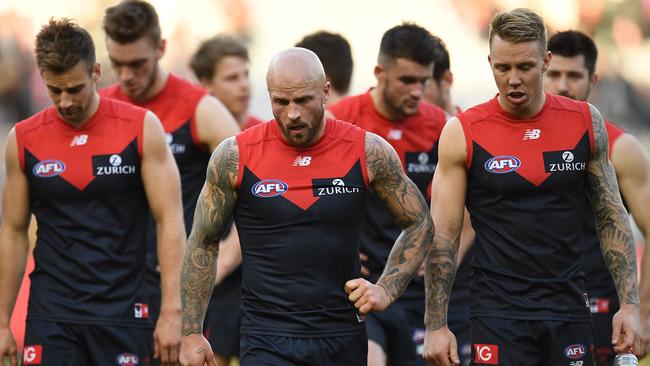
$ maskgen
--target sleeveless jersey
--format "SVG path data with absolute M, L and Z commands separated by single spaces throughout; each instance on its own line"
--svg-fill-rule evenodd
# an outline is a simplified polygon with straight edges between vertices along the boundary
M 468 186 L 466 203 L 476 235 L 472 282 L 472 299 L 471 310 L 473 315 L 515 319 L 577 321 L 589 321 L 582 268 L 584 254 L 589 246 L 589 237 L 583 229 L 589 220 L 590 203 L 588 198 L 586 166 L 593 152 L 593 130 L 588 104 L 553 95 L 546 94 L 546 102 L 539 114 L 528 120 L 514 119 L 502 109 L 496 97 L 459 115 L 467 145 Z
M 148 311 L 148 300 L 145 285 L 146 227 L 149 210 L 141 178 L 141 165 L 143 122 L 146 110 L 101 97 L 98 110 L 81 128 L 74 128 L 61 119 L 53 106 L 17 124 L 15 128 L 20 164 L 27 178 L 30 197 L 30 208 L 38 223 L 37 241 L 34 251 L 35 270 L 30 275 L 31 284 L 27 319 L 87 323 L 151 327 Z
M 587 234 L 593 235 L 591 241 L 591 245 L 585 256 L 584 269 L 586 279 L 585 284 L 590 300 L 590 305 L 592 313 L 614 313 L 618 310 L 619 306 L 618 296 L 615 285 L 603 256 L 595 224 L 595 218 L 592 213 L 593 219 L 588 222 L 587 229 Z M 612 122 L 605 120 L 605 124 L 608 136 L 609 156 L 611 161 L 614 144 L 625 132 Z
M 378 113 L 374 106 L 370 92 L 342 99 L 330 107 L 330 111 L 338 118 L 350 122 L 367 131 L 379 135 L 393 146 L 400 158 L 406 173 L 417 186 L 429 204 L 430 201 L 431 183 L 438 158 L 438 139 L 446 120 L 444 110 L 425 102 L 420 103 L 418 113 L 398 121 L 388 120 Z M 370 272 L 369 280 L 375 283 L 383 271 L 392 247 L 402 230 L 394 221 L 392 216 L 371 190 L 362 229 L 361 244 L 361 251 L 368 255 L 366 266 Z M 424 305 L 424 282 L 422 277 L 415 276 L 397 303 L 402 305 L 411 303 Z
M 364 332 L 365 326 L 344 291 L 345 281 L 359 277 L 360 267 L 358 250 L 361 221 L 365 207 L 368 179 L 365 154 L 365 132 L 347 123 L 333 119 L 327 119 L 323 136 L 317 143 L 307 148 L 299 149 L 286 143 L 275 120 L 255 126 L 236 135 L 239 150 L 238 199 L 234 212 L 235 221 L 239 234 L 243 258 L 242 307 L 241 333 L 304 337 L 339 336 Z
M 151 110 L 160 120 L 166 134 L 167 142 L 172 152 L 179 170 L 181 179 L 185 229 L 188 236 L 191 230 L 196 203 L 205 180 L 205 175 L 211 151 L 199 143 L 196 128 L 195 114 L 197 105 L 207 92 L 203 89 L 173 75 L 169 74 L 164 87 L 159 94 L 153 98 L 142 103 L 133 101 L 126 96 L 118 84 L 113 85 L 100 91 L 102 95 L 130 103 Z M 149 280 L 154 292 L 159 292 L 159 277 L 156 247 L 156 228 L 154 220 L 150 216 L 149 223 L 148 246 L 148 258 Z

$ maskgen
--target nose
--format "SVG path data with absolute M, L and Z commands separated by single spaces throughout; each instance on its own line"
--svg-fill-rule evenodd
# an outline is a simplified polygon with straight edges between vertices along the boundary
M 564 76 L 562 76 L 558 78 L 557 85 L 557 93 L 560 94 L 564 94 L 568 93 L 569 89 L 568 82 L 567 78 Z
M 294 103 L 290 103 L 287 108 L 287 118 L 292 121 L 295 121 L 300 119 L 300 111 L 299 107 L 295 104 Z
M 509 75 L 508 80 L 508 84 L 511 86 L 517 86 L 521 84 L 522 83 L 520 75 L 515 71 L 512 71 Z
M 72 98 L 68 93 L 64 92 L 62 92 L 59 101 L 59 107 L 62 108 L 68 108 L 73 105 L 72 101 Z
M 123 66 L 118 69 L 118 76 L 120 80 L 124 81 L 128 81 L 132 79 L 133 79 L 134 75 L 133 70 L 129 67 Z
M 410 94 L 413 98 L 417 99 L 421 99 L 424 93 L 426 85 L 426 82 L 417 82 L 419 83 L 414 83 L 414 85 L 410 90 Z

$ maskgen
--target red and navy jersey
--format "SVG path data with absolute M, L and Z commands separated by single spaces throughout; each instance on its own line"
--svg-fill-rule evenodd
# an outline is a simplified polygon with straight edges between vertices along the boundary
M 593 133 L 591 115 L 587 103 L 574 101 L 564 97 L 547 94 L 545 105 L 537 115 L 527 120 L 516 119 L 503 110 L 496 97 L 459 115 L 467 145 L 468 181 L 466 203 L 476 235 L 472 282 L 472 315 L 515 319 L 581 321 L 589 320 L 582 268 L 584 254 L 588 248 L 590 236 L 583 229 L 593 217 L 587 191 L 587 164 L 593 152 Z
M 238 199 L 234 213 L 242 250 L 243 266 L 241 333 L 307 337 L 336 336 L 364 332 L 365 326 L 344 291 L 345 281 L 361 276 L 358 250 L 361 221 L 366 207 L 368 180 L 365 152 L 365 131 L 347 123 L 333 119 L 327 119 L 323 136 L 311 147 L 299 149 L 286 143 L 275 120 L 252 127 L 236 135 L 239 150 Z
M 585 255 L 584 270 L 586 278 L 585 285 L 590 298 L 590 305 L 592 313 L 615 313 L 619 307 L 618 295 L 611 274 L 605 261 L 602 252 L 599 239 L 597 235 L 594 217 L 588 224 L 587 229 L 587 234 L 592 235 L 591 246 Z M 608 136 L 609 156 L 611 161 L 614 144 L 625 132 L 611 121 L 605 121 L 605 124 Z
M 407 175 L 418 187 L 425 198 L 430 202 L 431 182 L 438 159 L 438 140 L 446 119 L 444 110 L 425 102 L 421 102 L 418 113 L 398 121 L 391 121 L 379 114 L 374 106 L 370 92 L 342 99 L 330 106 L 330 110 L 337 118 L 350 122 L 367 131 L 379 135 L 393 146 L 400 158 Z M 371 192 L 362 230 L 361 251 L 368 255 L 369 259 L 365 265 L 370 271 L 369 281 L 376 281 L 382 273 L 393 245 L 402 231 L 400 227 L 394 223 L 394 219 L 374 193 Z M 399 303 L 409 302 L 424 303 L 424 291 L 423 278 L 416 276 L 399 299 Z
M 146 227 L 149 210 L 141 176 L 141 166 L 143 123 L 146 110 L 101 97 L 98 110 L 81 128 L 74 128 L 62 120 L 52 106 L 15 126 L 20 164 L 28 181 L 30 197 L 30 208 L 38 223 L 37 241 L 34 251 L 35 268 L 30 277 L 31 285 L 28 309 L 28 319 L 150 327 L 147 293 L 145 287 Z
M 180 173 L 185 227 L 188 236 L 191 230 L 196 203 L 205 180 L 207 166 L 211 153 L 207 147 L 199 143 L 195 119 L 196 108 L 200 100 L 207 94 L 205 90 L 173 75 L 169 74 L 164 87 L 158 95 L 151 99 L 141 103 L 133 101 L 125 95 L 118 83 L 100 91 L 101 95 L 130 103 L 147 109 L 153 112 L 160 120 L 166 133 L 167 142 L 173 154 Z M 156 228 L 154 220 L 150 216 L 148 240 L 149 244 L 148 255 L 149 280 L 154 294 L 159 292 L 159 277 L 156 247 Z

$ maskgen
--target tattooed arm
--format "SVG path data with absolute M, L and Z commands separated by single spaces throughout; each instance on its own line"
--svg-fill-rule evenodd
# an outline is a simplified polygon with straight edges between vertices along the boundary
M 365 142 L 366 150 L 366 157 L 370 186 L 384 205 L 392 214 L 396 222 L 403 230 L 401 234 L 397 239 L 390 254 L 383 274 L 377 282 L 377 286 L 372 285 L 361 279 L 349 281 L 346 287 L 350 299 L 362 313 L 374 310 L 382 310 L 397 299 L 405 289 L 412 277 L 416 274 L 432 243 L 434 229 L 432 220 L 428 212 L 427 204 L 418 189 L 404 173 L 400 160 L 391 146 L 384 140 L 375 134 L 367 133 Z
M 637 283 L 636 253 L 629 218 L 622 203 L 615 174 L 608 158 L 608 144 L 607 135 L 603 119 L 598 110 L 590 105 L 594 135 L 595 152 L 588 163 L 587 170 L 589 193 L 596 219 L 597 229 L 604 257 L 616 286 L 621 306 L 619 312 L 614 316 L 612 341 L 616 352 L 627 352 L 631 348 L 638 353 L 640 348 L 638 333 L 639 327 L 639 299 Z
M 181 364 L 186 365 L 201 365 L 212 362 L 213 357 L 209 344 L 202 334 L 202 327 L 207 306 L 215 282 L 216 268 L 220 239 L 227 226 L 237 200 L 235 188 L 239 161 L 238 147 L 235 138 L 231 137 L 223 141 L 214 151 L 209 162 L 205 182 L 197 203 L 192 229 L 183 261 L 181 276 L 182 325 Z

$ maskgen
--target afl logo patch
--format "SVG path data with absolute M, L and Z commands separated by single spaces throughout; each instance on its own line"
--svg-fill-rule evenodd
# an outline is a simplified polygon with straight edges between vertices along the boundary
M 137 355 L 130 353 L 124 353 L 122 354 L 121 354 L 116 357 L 116 361 L 117 365 L 124 366 L 135 366 L 139 364 L 139 358 Z
M 512 172 L 516 170 L 521 166 L 521 162 L 517 157 L 511 156 L 497 156 L 490 159 L 486 162 L 484 166 L 487 171 L 494 174 L 502 174 Z
M 267 179 L 256 183 L 251 189 L 252 194 L 258 197 L 263 198 L 268 198 L 277 196 L 282 195 L 288 190 L 288 185 L 280 180 L 271 179 Z
M 63 162 L 56 160 L 46 160 L 40 162 L 33 167 L 33 174 L 38 177 L 43 178 L 47 178 L 57 176 L 64 172 L 65 168 L 65 164 Z
M 580 344 L 574 344 L 566 347 L 564 351 L 565 356 L 570 359 L 576 360 L 582 358 L 586 353 L 586 348 L 584 345 Z

